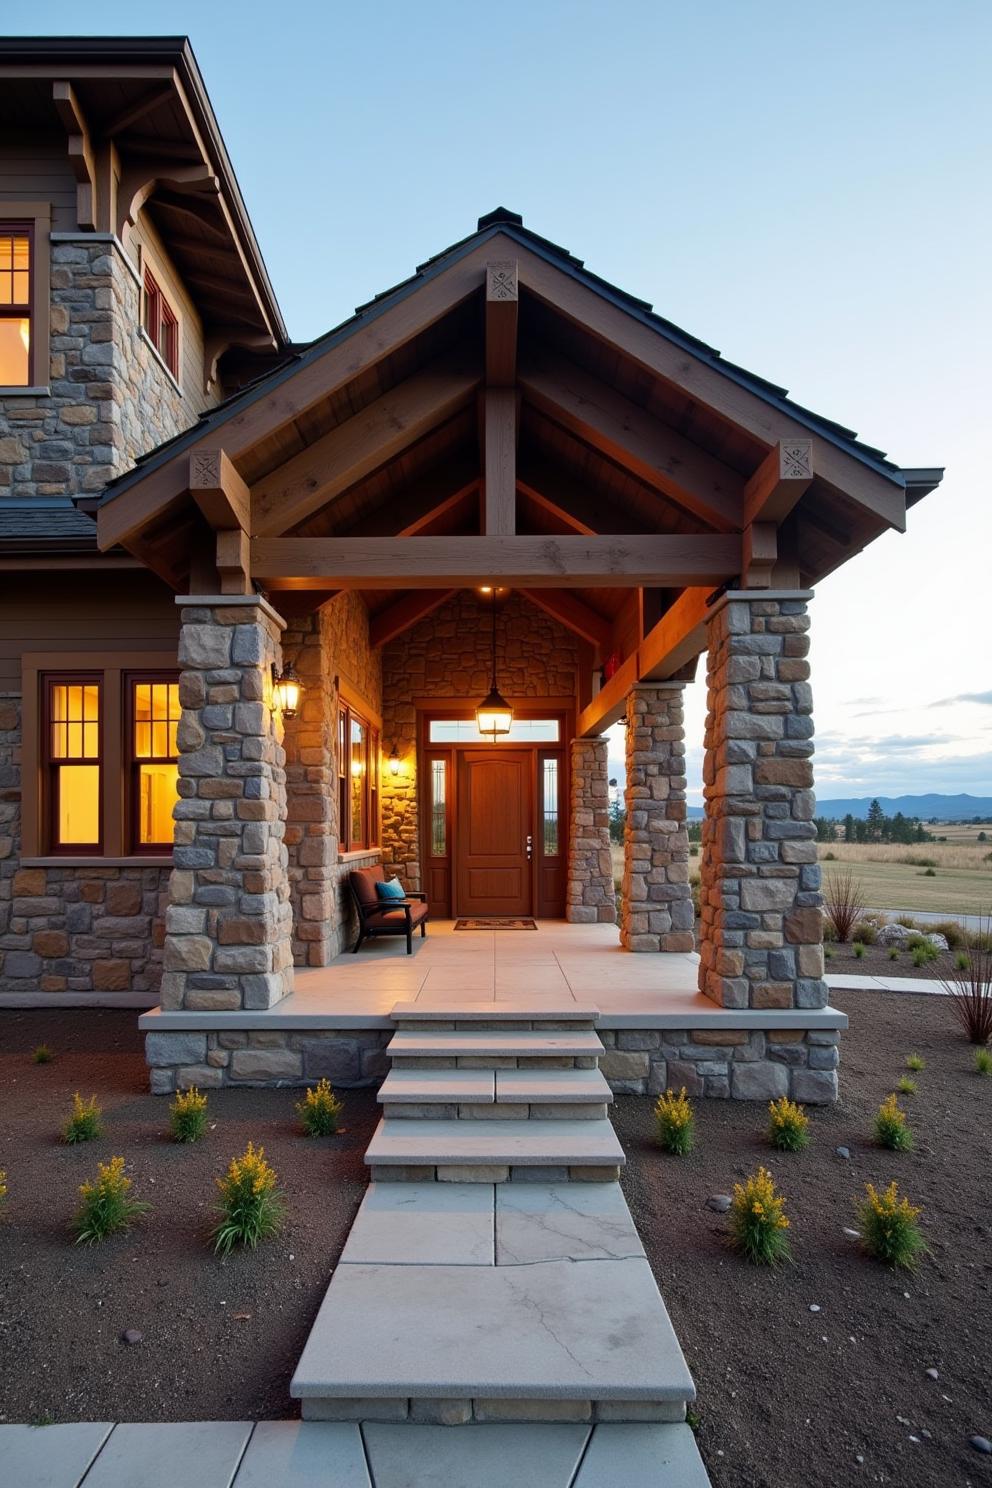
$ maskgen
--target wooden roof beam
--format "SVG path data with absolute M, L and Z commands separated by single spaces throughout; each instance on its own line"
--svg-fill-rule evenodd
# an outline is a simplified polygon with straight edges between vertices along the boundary
M 94 230 L 98 229 L 97 182 L 96 167 L 87 123 L 71 83 L 67 81 L 54 81 L 52 87 L 54 105 L 68 136 L 68 157 L 77 185 L 77 218 L 80 228 Z
M 101 133 L 108 138 L 113 138 L 127 129 L 175 97 L 175 90 L 178 84 L 177 80 L 142 95 L 137 101 L 121 111 L 102 127 Z
M 513 388 L 487 388 L 484 394 L 484 452 L 483 523 L 485 532 L 490 535 L 512 535 L 516 529 L 516 489 L 517 395 Z
M 778 441 L 744 487 L 743 517 L 745 525 L 768 522 L 780 523 L 792 510 L 813 481 L 813 443 L 811 439 Z
M 602 656 L 607 656 L 612 644 L 612 622 L 566 589 L 521 589 L 522 596 L 590 643 L 598 647 Z
M 516 381 L 518 312 L 517 263 L 513 260 L 487 263 L 486 268 L 485 331 L 486 361 L 486 382 L 489 387 L 512 388 Z
M 373 648 L 385 645 L 431 613 L 456 593 L 456 589 L 416 590 L 402 596 L 371 617 L 369 624 L 369 641 Z
M 238 529 L 248 532 L 250 523 L 250 491 L 223 449 L 200 449 L 188 457 L 189 489 L 197 506 L 212 528 L 219 530 Z
M 271 588 L 407 588 L 470 587 L 496 582 L 518 588 L 550 588 L 638 586 L 682 587 L 691 583 L 719 585 L 741 573 L 741 546 L 739 535 L 665 536 L 639 535 L 603 537 L 562 536 L 367 538 L 254 537 L 251 554 L 251 574 Z
M 252 535 L 270 538 L 290 530 L 346 490 L 395 457 L 438 424 L 443 423 L 472 398 L 480 381 L 480 372 L 444 358 L 398 385 L 261 479 L 253 488 Z
M 549 497 L 529 483 L 518 479 L 518 489 L 534 506 L 570 531 L 590 536 L 596 534 L 596 529 L 577 515 Z
M 741 531 L 743 482 L 737 473 L 582 369 L 560 357 L 549 355 L 522 364 L 518 376 L 523 393 L 544 413 L 714 529 L 725 532 Z

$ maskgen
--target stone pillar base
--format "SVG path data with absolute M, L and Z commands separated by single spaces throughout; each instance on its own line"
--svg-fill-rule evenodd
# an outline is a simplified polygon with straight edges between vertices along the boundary
M 571 755 L 568 876 L 566 899 L 566 919 L 572 923 L 616 923 L 616 904 L 609 831 L 608 740 L 595 737 L 571 741 Z
M 626 771 L 626 818 L 622 893 L 621 944 L 626 950 L 638 952 L 686 952 L 694 950 L 694 913 L 689 882 L 683 706 L 684 683 L 642 684 L 633 688 L 627 700 Z

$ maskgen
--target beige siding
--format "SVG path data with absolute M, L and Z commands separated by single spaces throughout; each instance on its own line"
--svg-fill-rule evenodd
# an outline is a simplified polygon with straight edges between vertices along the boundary
M 72 231 L 77 227 L 76 210 L 76 184 L 68 161 L 66 135 L 48 137 L 33 133 L 19 138 L 8 137 L 0 141 L 0 210 L 7 211 L 18 201 L 50 201 L 52 205 L 52 231 Z

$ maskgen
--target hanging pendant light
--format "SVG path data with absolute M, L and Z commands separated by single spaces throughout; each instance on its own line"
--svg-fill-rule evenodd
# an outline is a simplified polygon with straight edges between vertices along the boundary
M 491 597 L 492 613 L 492 667 L 491 688 L 487 696 L 478 705 L 476 711 L 477 726 L 480 733 L 495 740 L 509 734 L 513 719 L 512 709 L 499 691 L 497 684 L 496 645 L 496 612 L 497 590 L 493 584 Z

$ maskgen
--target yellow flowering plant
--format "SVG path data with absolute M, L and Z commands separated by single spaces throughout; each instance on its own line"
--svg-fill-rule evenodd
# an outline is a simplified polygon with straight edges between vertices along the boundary
M 215 1180 L 221 1196 L 219 1211 L 220 1218 L 212 1233 L 216 1250 L 227 1254 L 237 1245 L 256 1248 L 259 1241 L 278 1232 L 283 1223 L 285 1208 L 283 1197 L 276 1186 L 278 1176 L 265 1158 L 263 1146 L 256 1149 L 250 1141 L 244 1155 L 232 1159 L 225 1175 Z
M 81 1201 L 73 1222 L 76 1233 L 76 1243 L 92 1244 L 101 1241 L 112 1234 L 128 1230 L 136 1219 L 148 1211 L 150 1207 L 147 1203 L 131 1197 L 132 1181 L 124 1173 L 125 1162 L 123 1156 L 115 1156 L 106 1164 L 97 1164 L 97 1178 L 81 1184 L 79 1190 Z
M 321 1078 L 316 1087 L 308 1087 L 303 1101 L 297 1103 L 296 1108 L 301 1120 L 302 1127 L 306 1135 L 316 1137 L 333 1134 L 337 1131 L 341 1114 L 344 1108 L 343 1102 L 336 1097 L 327 1078 Z
M 96 1139 L 102 1135 L 102 1110 L 94 1095 L 84 1102 L 78 1091 L 74 1094 L 72 1111 L 62 1129 L 63 1140 L 70 1145 Z
M 769 1127 L 768 1134 L 771 1145 L 780 1150 L 796 1152 L 804 1149 L 810 1144 L 809 1121 L 801 1105 L 784 1096 L 779 1099 L 771 1101 L 769 1105 Z
M 866 1183 L 866 1198 L 857 1207 L 863 1246 L 871 1256 L 889 1265 L 911 1269 L 915 1266 L 918 1256 L 926 1247 L 917 1221 L 922 1209 L 912 1204 L 906 1196 L 900 1198 L 896 1181 L 894 1179 L 883 1192 L 879 1193 L 871 1183 Z
M 875 1118 L 875 1139 L 879 1145 L 890 1150 L 901 1151 L 910 1150 L 913 1145 L 913 1137 L 905 1114 L 899 1106 L 896 1095 L 892 1093 L 880 1107 Z
M 207 1120 L 207 1097 L 198 1090 L 195 1085 L 186 1090 L 178 1092 L 170 1107 L 170 1132 L 173 1140 L 178 1143 L 193 1143 L 201 1139 L 205 1133 Z
M 773 1264 L 791 1257 L 785 1232 L 790 1225 L 784 1211 L 784 1197 L 777 1192 L 771 1173 L 762 1166 L 742 1184 L 735 1184 L 730 1213 L 732 1244 L 747 1260 L 755 1264 Z
M 680 1156 L 686 1155 L 691 1151 L 694 1141 L 694 1112 L 686 1090 L 684 1086 L 680 1091 L 668 1090 L 659 1097 L 655 1107 L 657 1141 L 662 1150 Z

